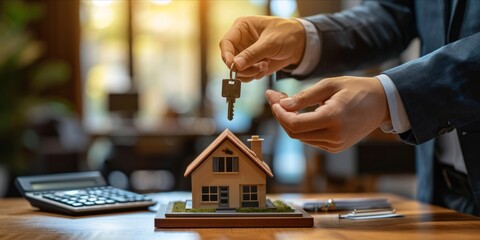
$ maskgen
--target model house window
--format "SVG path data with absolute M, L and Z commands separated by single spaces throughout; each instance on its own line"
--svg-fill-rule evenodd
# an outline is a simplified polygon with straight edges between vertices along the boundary
M 257 207 L 259 206 L 258 199 L 258 190 L 256 185 L 245 185 L 241 187 L 242 193 L 242 207 Z
M 218 202 L 218 187 L 216 186 L 202 186 L 202 202 Z
M 213 157 L 213 172 L 238 172 L 238 157 Z

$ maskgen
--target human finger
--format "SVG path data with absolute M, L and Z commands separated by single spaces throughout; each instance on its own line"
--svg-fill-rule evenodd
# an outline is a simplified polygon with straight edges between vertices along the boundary
M 238 18 L 235 22 L 231 29 L 226 33 L 220 42 L 221 55 L 224 62 L 229 66 L 234 62 L 237 69 L 241 71 L 250 67 L 266 58 L 271 47 L 269 44 L 264 44 L 265 38 L 261 39 L 260 33 L 257 28 L 253 27 L 246 18 Z
M 233 60 L 237 69 L 241 71 L 265 59 L 270 59 L 274 53 L 272 44 L 266 43 L 264 39 L 260 38 L 255 42 L 248 47 L 236 55 Z
M 312 112 L 301 113 L 288 111 L 278 104 L 272 105 L 272 109 L 278 121 L 282 123 L 289 132 L 294 133 L 303 133 L 307 132 L 326 128 L 332 125 L 331 119 L 336 119 L 331 116 L 335 113 L 330 113 L 330 106 L 326 105 L 319 107 L 316 111 Z M 281 99 L 280 102 L 281 103 L 284 99 Z
M 243 50 L 245 49 L 257 40 L 259 36 L 255 28 L 251 28 L 249 23 L 248 18 L 238 18 L 233 25 L 222 38 L 219 44 L 221 52 L 222 59 L 229 68 L 234 61 L 234 57 Z
M 309 145 L 313 147 L 322 149 L 329 152 L 338 152 L 342 150 L 337 143 L 332 143 L 331 141 L 327 140 L 323 140 L 323 138 L 322 134 L 318 134 L 316 137 L 312 137 L 312 140 L 304 139 L 301 137 L 301 134 L 292 134 L 284 124 L 284 123 L 279 122 L 280 125 L 285 131 L 292 139 L 296 139 L 300 141 L 305 144 Z M 321 131 L 326 132 L 326 130 L 318 130 Z M 274 113 L 273 115 L 276 117 Z
M 272 105 L 279 102 L 282 99 L 288 97 L 288 95 L 282 92 L 274 91 L 276 90 L 267 89 L 265 92 L 265 94 L 266 98 L 270 105 Z
M 262 61 L 260 62 L 255 64 L 248 68 L 244 70 L 240 71 L 237 72 L 236 76 L 244 78 L 255 78 L 257 75 L 262 73 L 266 71 L 268 67 L 268 61 Z
M 289 111 L 297 111 L 306 107 L 324 102 L 331 97 L 335 93 L 335 89 L 331 83 L 332 81 L 328 79 L 325 79 L 308 88 L 301 91 L 289 98 L 284 99 L 279 103 L 282 107 Z
M 303 143 L 311 146 L 317 148 L 324 150 L 331 153 L 337 153 L 347 148 L 345 148 L 339 145 L 333 144 L 329 142 L 323 141 L 302 141 Z
M 299 133 L 293 132 L 287 132 L 290 137 L 302 141 L 317 141 L 322 140 L 322 142 L 335 143 L 339 143 L 340 141 L 336 138 L 332 136 L 332 132 L 327 129 L 315 129 L 315 130 L 304 132 L 297 132 Z
M 222 60 L 229 68 L 233 62 L 234 57 L 237 53 L 236 48 L 235 50 L 235 45 L 232 41 L 232 39 L 240 38 L 236 36 L 235 36 L 238 31 L 232 28 L 220 42 L 219 46 L 220 46 Z

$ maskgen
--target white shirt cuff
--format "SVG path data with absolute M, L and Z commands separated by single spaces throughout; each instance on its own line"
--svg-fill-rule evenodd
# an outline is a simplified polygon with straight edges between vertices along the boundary
M 385 132 L 397 133 L 397 134 L 405 132 L 411 129 L 411 126 L 403 104 L 398 91 L 395 85 L 391 79 L 386 74 L 382 74 L 375 77 L 381 82 L 383 87 L 386 94 L 389 109 L 390 113 L 391 122 L 383 125 L 379 127 Z
M 300 22 L 304 26 L 306 34 L 306 42 L 305 46 L 304 55 L 301 62 L 291 73 L 293 75 L 299 75 L 297 76 L 307 75 L 313 71 L 318 62 L 320 58 L 321 52 L 321 42 L 316 28 L 314 24 L 309 21 L 299 18 L 295 19 Z

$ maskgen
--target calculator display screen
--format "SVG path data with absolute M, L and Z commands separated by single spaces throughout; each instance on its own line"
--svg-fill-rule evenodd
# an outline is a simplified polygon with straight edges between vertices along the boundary
M 94 187 L 98 185 L 94 179 L 83 179 L 81 180 L 69 181 L 65 181 L 57 182 L 59 181 L 51 182 L 33 182 L 32 181 L 31 186 L 33 190 L 47 190 L 68 189 L 81 188 L 90 187 Z

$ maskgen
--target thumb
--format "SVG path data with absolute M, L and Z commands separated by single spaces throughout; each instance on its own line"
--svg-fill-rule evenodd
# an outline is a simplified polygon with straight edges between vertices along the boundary
M 304 90 L 299 92 L 291 97 L 282 99 L 279 102 L 282 107 L 283 108 L 288 111 L 298 111 L 307 107 L 317 104 L 322 103 L 328 99 L 332 94 L 324 83 L 323 85 L 321 81 L 313 86 Z
M 269 59 L 272 53 L 271 48 L 271 44 L 268 44 L 260 38 L 254 43 L 234 57 L 233 61 L 235 64 L 236 69 L 240 71 L 252 66 L 252 65 L 265 59 Z

